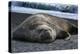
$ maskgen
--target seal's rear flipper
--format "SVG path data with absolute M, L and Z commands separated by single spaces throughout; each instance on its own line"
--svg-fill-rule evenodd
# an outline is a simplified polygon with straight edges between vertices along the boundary
M 73 35 L 78 34 L 78 28 L 74 26 L 72 26 L 69 32 L 69 33 Z

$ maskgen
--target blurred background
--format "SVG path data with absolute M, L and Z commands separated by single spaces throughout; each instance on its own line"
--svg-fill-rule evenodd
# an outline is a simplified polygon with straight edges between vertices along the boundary
M 74 4 L 68 4 L 54 3 L 48 3 L 34 2 L 26 2 L 22 1 L 24 2 L 20 1 L 10 1 L 12 2 L 8 2 L 10 3 L 9 6 L 9 11 L 13 12 L 22 13 L 32 14 L 39 13 L 46 13 L 50 14 L 54 16 L 57 16 L 65 18 L 77 20 L 78 8 L 78 6 Z

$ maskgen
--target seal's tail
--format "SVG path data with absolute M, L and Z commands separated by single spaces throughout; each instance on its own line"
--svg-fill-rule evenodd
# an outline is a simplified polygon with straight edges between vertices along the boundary
M 78 27 L 76 25 L 72 24 L 71 28 L 69 32 L 69 33 L 73 35 L 78 34 Z

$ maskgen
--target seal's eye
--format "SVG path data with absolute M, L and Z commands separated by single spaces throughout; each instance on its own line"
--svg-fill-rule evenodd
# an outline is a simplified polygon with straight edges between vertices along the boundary
M 40 32 L 38 33 L 43 32 L 48 30 L 43 29 L 39 29 L 38 32 Z
M 31 30 L 35 29 L 37 26 L 36 24 L 32 24 L 34 25 L 30 25 L 29 28 Z

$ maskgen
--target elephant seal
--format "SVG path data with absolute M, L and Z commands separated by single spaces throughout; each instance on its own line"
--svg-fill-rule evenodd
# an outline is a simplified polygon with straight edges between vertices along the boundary
M 73 24 L 66 20 L 62 19 L 58 17 L 43 13 L 36 13 L 38 14 L 33 14 L 33 15 L 29 17 L 25 20 L 18 26 L 12 31 L 13 39 L 26 40 L 26 41 L 39 42 L 52 42 L 58 38 L 67 40 L 70 39 L 72 33 L 76 31 L 77 33 L 77 27 Z

